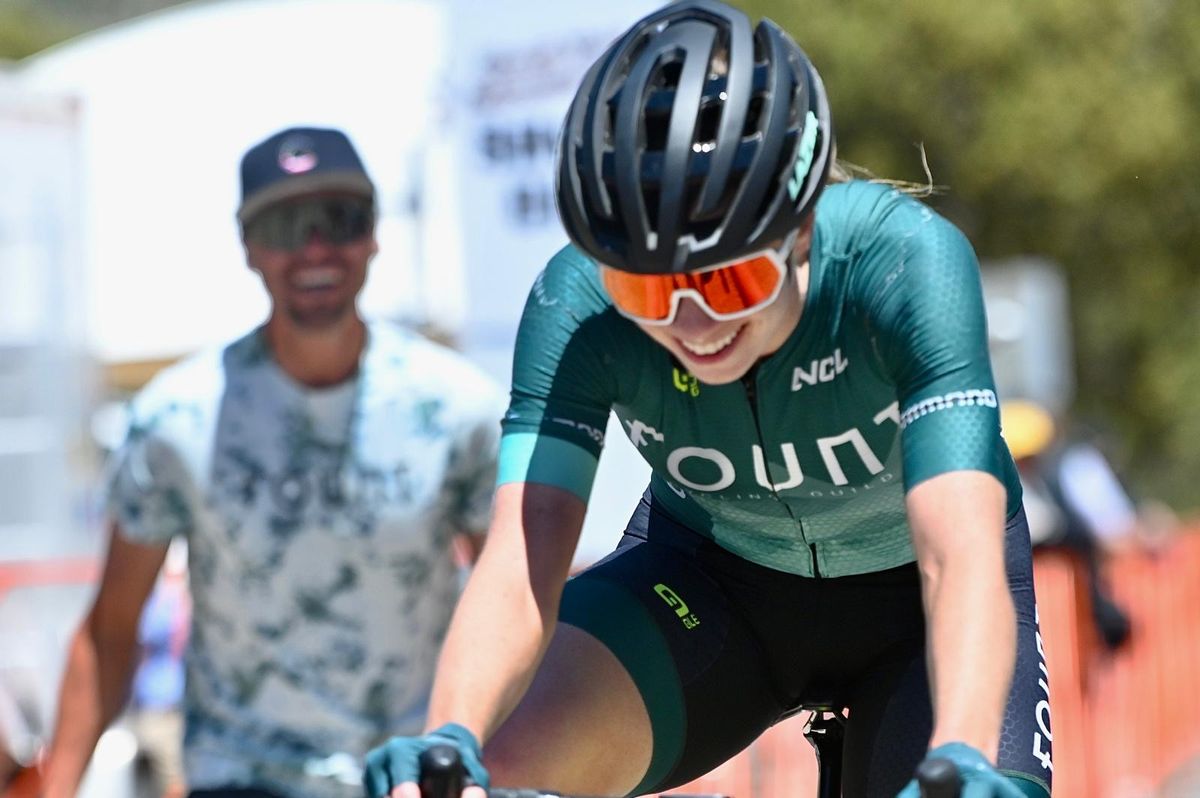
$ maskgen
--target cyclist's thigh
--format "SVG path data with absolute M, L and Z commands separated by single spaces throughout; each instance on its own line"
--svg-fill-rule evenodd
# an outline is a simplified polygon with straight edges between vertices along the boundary
M 634 682 L 613 654 L 590 634 L 560 622 L 539 669 L 525 697 L 484 748 L 484 762 L 495 786 L 531 787 L 575 794 L 622 794 L 631 790 L 640 780 L 649 762 L 652 738 L 650 722 Z
M 568 582 L 559 619 L 601 643 L 631 680 L 653 739 L 652 756 L 637 759 L 640 780 L 622 786 L 630 792 L 645 793 L 679 785 L 712 769 L 749 744 L 782 713 L 784 707 L 771 690 L 759 643 L 696 556 L 696 548 L 713 544 L 683 528 L 663 535 L 664 518 L 651 521 L 644 512 L 635 517 L 617 552 Z M 630 735 L 629 726 L 619 722 L 594 733 L 568 707 L 563 707 L 562 731 L 568 738 L 587 733 L 601 750 L 613 745 L 613 738 Z M 655 524 L 651 542 L 644 537 L 646 523 Z M 603 704 L 609 699 L 598 693 L 592 698 Z
M 846 798 L 892 797 L 911 777 L 916 765 L 923 756 L 932 728 L 932 714 L 924 651 L 914 651 L 910 656 L 883 664 L 860 679 L 850 702 L 850 718 L 847 726 L 845 794 Z M 1050 731 L 1045 668 L 1036 618 L 1027 528 L 1021 512 L 1009 524 L 1006 533 L 1006 561 L 1009 585 L 1017 614 L 1017 658 L 1000 740 L 997 767 L 1030 797 L 1046 798 L 1050 790 Z

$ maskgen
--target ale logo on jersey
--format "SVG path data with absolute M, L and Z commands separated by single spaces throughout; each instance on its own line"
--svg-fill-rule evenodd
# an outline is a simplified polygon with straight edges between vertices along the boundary
M 673 383 L 676 389 L 684 393 L 695 397 L 699 395 L 700 387 L 698 379 L 694 376 L 676 367 L 673 370 Z

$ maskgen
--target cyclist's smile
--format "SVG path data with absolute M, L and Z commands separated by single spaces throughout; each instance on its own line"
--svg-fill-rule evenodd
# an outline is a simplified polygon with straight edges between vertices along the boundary
M 760 358 L 770 355 L 782 346 L 798 323 L 803 305 L 803 293 L 807 288 L 807 261 L 794 271 L 797 280 L 789 280 L 775 301 L 752 315 L 732 321 L 716 321 L 689 297 L 681 298 L 674 321 L 668 325 L 638 325 L 645 333 L 670 352 L 701 382 L 715 385 L 738 381 Z
M 679 343 L 686 349 L 693 359 L 698 361 L 715 362 L 726 355 L 745 325 L 740 323 L 736 328 L 719 338 L 711 337 L 705 341 L 678 338 Z

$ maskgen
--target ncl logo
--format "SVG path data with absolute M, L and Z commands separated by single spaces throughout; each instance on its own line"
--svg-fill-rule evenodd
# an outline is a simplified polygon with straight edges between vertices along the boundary
M 794 368 L 791 390 L 799 391 L 806 385 L 814 385 L 831 382 L 848 367 L 848 361 L 843 356 L 838 347 L 831 356 L 818 360 L 814 359 L 807 370 L 803 367 Z

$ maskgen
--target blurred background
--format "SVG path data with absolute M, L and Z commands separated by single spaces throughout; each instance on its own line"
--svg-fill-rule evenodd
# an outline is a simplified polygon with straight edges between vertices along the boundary
M 105 456 L 123 435 L 122 402 L 164 366 L 202 346 L 230 339 L 263 319 L 267 303 L 236 239 L 237 160 L 246 146 L 290 123 L 333 125 L 351 134 L 380 188 L 380 254 L 361 302 L 368 314 L 401 320 L 455 344 L 505 383 L 517 318 L 534 275 L 565 240 L 554 214 L 551 164 L 559 120 L 582 73 L 611 38 L 658 3 L 435 0 L 0 0 L 0 747 L 15 764 L 30 763 L 49 730 L 64 644 L 90 595 L 103 540 L 96 496 Z M 1070 443 L 1086 444 L 1105 465 L 1085 471 L 1075 502 L 1092 510 L 1093 544 L 1081 552 L 1050 532 L 1039 550 L 1038 586 L 1055 709 L 1056 796 L 1200 795 L 1188 764 L 1200 751 L 1200 555 L 1194 533 L 1200 475 L 1200 224 L 1200 3 L 1183 0 L 1051 0 L 990 4 L 943 0 L 761 0 L 736 4 L 787 28 L 816 63 L 830 92 L 840 157 L 881 176 L 939 187 L 927 201 L 966 231 L 982 260 L 997 383 L 1003 400 L 1028 400 L 1050 426 L 1030 452 L 1031 464 Z M 811 760 L 795 724 L 786 724 L 700 786 L 745 797 L 812 794 Z M 647 474 L 623 435 L 612 434 L 601 469 L 579 561 L 593 559 L 614 544 Z M 92 795 L 132 795 L 137 742 L 116 733 L 98 753 Z M 1097 611 L 1096 579 L 1127 623 L 1124 636 Z

